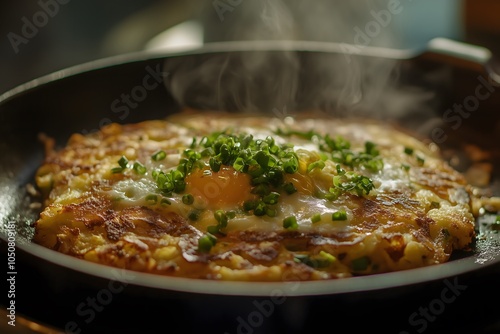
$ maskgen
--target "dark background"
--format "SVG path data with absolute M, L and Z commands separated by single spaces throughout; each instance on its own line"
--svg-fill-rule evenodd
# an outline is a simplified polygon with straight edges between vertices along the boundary
M 372 4 L 384 7 L 384 1 L 377 0 L 353 1 L 286 1 L 286 5 L 293 4 L 291 21 L 282 20 L 286 14 L 282 7 L 268 5 L 274 12 L 267 10 L 267 25 L 270 30 L 264 31 L 262 27 L 264 1 L 244 0 L 224 13 L 226 19 L 221 21 L 212 1 L 203 0 L 143 0 L 139 1 L 97 0 L 41 0 L 37 1 L 0 1 L 0 94 L 20 84 L 57 70 L 96 59 L 144 49 L 147 42 L 156 35 L 182 22 L 194 20 L 201 24 L 205 42 L 232 39 L 285 38 L 313 39 L 351 42 L 353 30 L 357 23 L 360 27 L 370 19 L 368 6 Z M 425 0 L 416 1 L 400 0 L 405 7 L 404 12 L 396 17 L 384 34 L 372 42 L 400 48 L 418 47 L 433 37 L 447 37 L 484 45 L 498 50 L 498 34 L 500 30 L 500 3 L 495 0 L 443 0 L 439 1 Z M 36 32 L 31 31 L 31 36 L 18 45 L 16 51 L 12 41 L 14 34 L 23 38 L 23 27 L 26 33 L 26 21 L 34 23 L 35 17 L 41 23 Z M 292 27 L 294 34 L 290 36 L 287 29 Z M 275 28 L 281 32 L 270 31 Z M 228 2 L 220 0 L 219 4 Z

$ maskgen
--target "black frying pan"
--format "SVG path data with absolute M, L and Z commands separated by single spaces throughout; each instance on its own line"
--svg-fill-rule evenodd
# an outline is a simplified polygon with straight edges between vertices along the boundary
M 500 248 L 493 233 L 485 240 L 478 240 L 474 252 L 458 254 L 448 263 L 431 267 L 386 274 L 322 282 L 278 283 L 217 282 L 163 277 L 114 269 L 72 258 L 31 243 L 32 223 L 37 218 L 38 208 L 29 206 L 32 200 L 26 186 L 32 183 L 35 170 L 42 161 L 44 152 L 38 137 L 41 132 L 53 137 L 61 147 L 73 132 L 89 133 L 110 122 L 129 123 L 164 117 L 181 111 L 185 107 L 201 109 L 221 109 L 233 112 L 270 113 L 282 116 L 314 109 L 335 117 L 356 116 L 379 118 L 406 128 L 422 138 L 432 138 L 432 129 L 441 128 L 447 138 L 439 144 L 451 162 L 464 171 L 477 159 L 466 154 L 472 145 L 488 153 L 483 159 L 494 167 L 489 189 L 497 196 L 500 177 L 499 148 L 499 124 L 500 92 L 490 68 L 469 49 L 462 50 L 460 56 L 427 50 L 418 55 L 367 48 L 359 52 L 334 44 L 256 42 L 209 45 L 196 51 L 162 54 L 145 52 L 102 60 L 64 70 L 28 83 L 0 96 L 0 210 L 2 258 L 7 262 L 9 232 L 15 231 L 15 261 L 11 276 L 15 277 L 15 315 L 47 324 L 66 332 L 97 333 L 103 332 L 230 333 L 310 333 L 325 327 L 333 332 L 342 327 L 358 332 L 377 329 L 389 333 L 445 333 L 470 331 L 481 334 L 500 320 L 498 307 L 486 305 L 487 300 L 499 299 Z M 458 129 L 444 116 L 448 108 L 474 95 L 481 79 L 490 80 L 488 99 L 482 99 Z M 354 90 L 346 91 L 345 86 L 356 74 L 360 84 Z M 370 76 L 370 70 L 383 67 L 391 69 L 381 77 Z M 429 97 L 424 103 L 410 99 L 414 92 Z M 4 290 L 2 302 L 8 306 L 12 299 Z M 378 85 L 384 88 L 373 93 L 372 89 Z

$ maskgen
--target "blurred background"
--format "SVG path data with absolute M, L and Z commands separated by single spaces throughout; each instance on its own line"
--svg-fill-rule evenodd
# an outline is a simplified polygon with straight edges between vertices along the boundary
M 175 49 L 196 47 L 205 43 L 232 40 L 271 39 L 283 39 L 329 41 L 366 46 L 380 46 L 396 48 L 422 48 L 433 37 L 445 37 L 485 46 L 500 53 L 500 1 L 494 0 L 362 0 L 356 1 L 322 0 L 145 0 L 138 1 L 98 0 L 75 1 L 67 0 L 35 0 L 29 1 L 1 1 L 0 6 L 0 94 L 20 84 L 46 74 L 78 64 L 115 55 L 149 49 Z

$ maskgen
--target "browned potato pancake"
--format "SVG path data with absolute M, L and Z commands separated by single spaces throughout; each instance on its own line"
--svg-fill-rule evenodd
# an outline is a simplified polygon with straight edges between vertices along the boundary
M 441 158 L 435 145 L 429 145 L 387 124 L 354 120 L 297 116 L 284 119 L 213 112 L 186 112 L 163 119 L 123 125 L 112 124 L 88 135 L 74 134 L 63 149 L 51 150 L 36 175 L 36 184 L 44 196 L 44 208 L 35 226 L 35 243 L 75 257 L 111 266 L 169 276 L 219 280 L 261 281 L 322 280 L 389 272 L 446 263 L 455 250 L 468 250 L 475 237 L 475 218 L 471 209 L 472 192 L 464 177 Z

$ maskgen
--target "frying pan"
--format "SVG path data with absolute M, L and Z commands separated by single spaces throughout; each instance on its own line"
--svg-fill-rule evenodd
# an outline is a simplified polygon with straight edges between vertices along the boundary
M 15 232 L 15 261 L 7 276 L 15 278 L 15 311 L 17 315 L 68 333 L 105 333 L 113 331 L 127 333 L 163 332 L 168 333 L 311 333 L 324 328 L 337 332 L 342 327 L 351 331 L 382 330 L 387 333 L 445 333 L 471 331 L 481 334 L 499 323 L 498 308 L 487 306 L 486 301 L 500 298 L 497 279 L 500 273 L 500 247 L 493 231 L 477 242 L 473 252 L 457 254 L 447 263 L 420 269 L 333 281 L 272 283 L 206 281 L 164 277 L 116 269 L 75 259 L 31 243 L 32 225 L 39 212 L 28 190 L 37 167 L 45 155 L 39 139 L 40 132 L 53 137 L 61 147 L 73 132 L 89 133 L 110 122 L 129 123 L 161 118 L 181 112 L 186 107 L 204 110 L 224 110 L 232 112 L 274 113 L 278 116 L 317 110 L 335 117 L 349 116 L 354 110 L 362 116 L 382 119 L 412 130 L 417 136 L 426 137 L 438 126 L 447 138 L 439 143 L 444 153 L 457 168 L 465 170 L 479 159 L 468 155 L 467 147 L 479 147 L 482 153 L 479 162 L 493 165 L 489 190 L 497 197 L 500 177 L 499 148 L 499 117 L 500 97 L 493 60 L 485 50 L 439 40 L 417 53 L 368 48 L 354 52 L 344 45 L 300 42 L 231 42 L 207 45 L 195 50 L 172 52 L 147 51 L 99 60 L 60 71 L 27 83 L 0 96 L 0 205 L 2 258 L 7 261 L 9 233 Z M 481 99 L 456 130 L 456 123 L 447 122 L 445 113 L 455 102 L 471 103 L 478 85 L 487 83 L 488 98 Z M 390 64 L 391 71 L 384 82 L 392 88 L 380 90 L 377 101 L 364 81 L 379 82 L 362 71 L 341 73 L 341 68 L 380 68 L 381 64 Z M 353 73 L 360 73 L 361 85 L 356 103 L 345 103 L 341 96 L 353 97 L 344 90 Z M 401 96 L 409 96 L 408 92 L 432 92 L 429 103 L 401 103 Z M 4 290 L 2 302 L 7 307 L 12 300 Z M 289 85 L 276 84 L 281 79 Z

